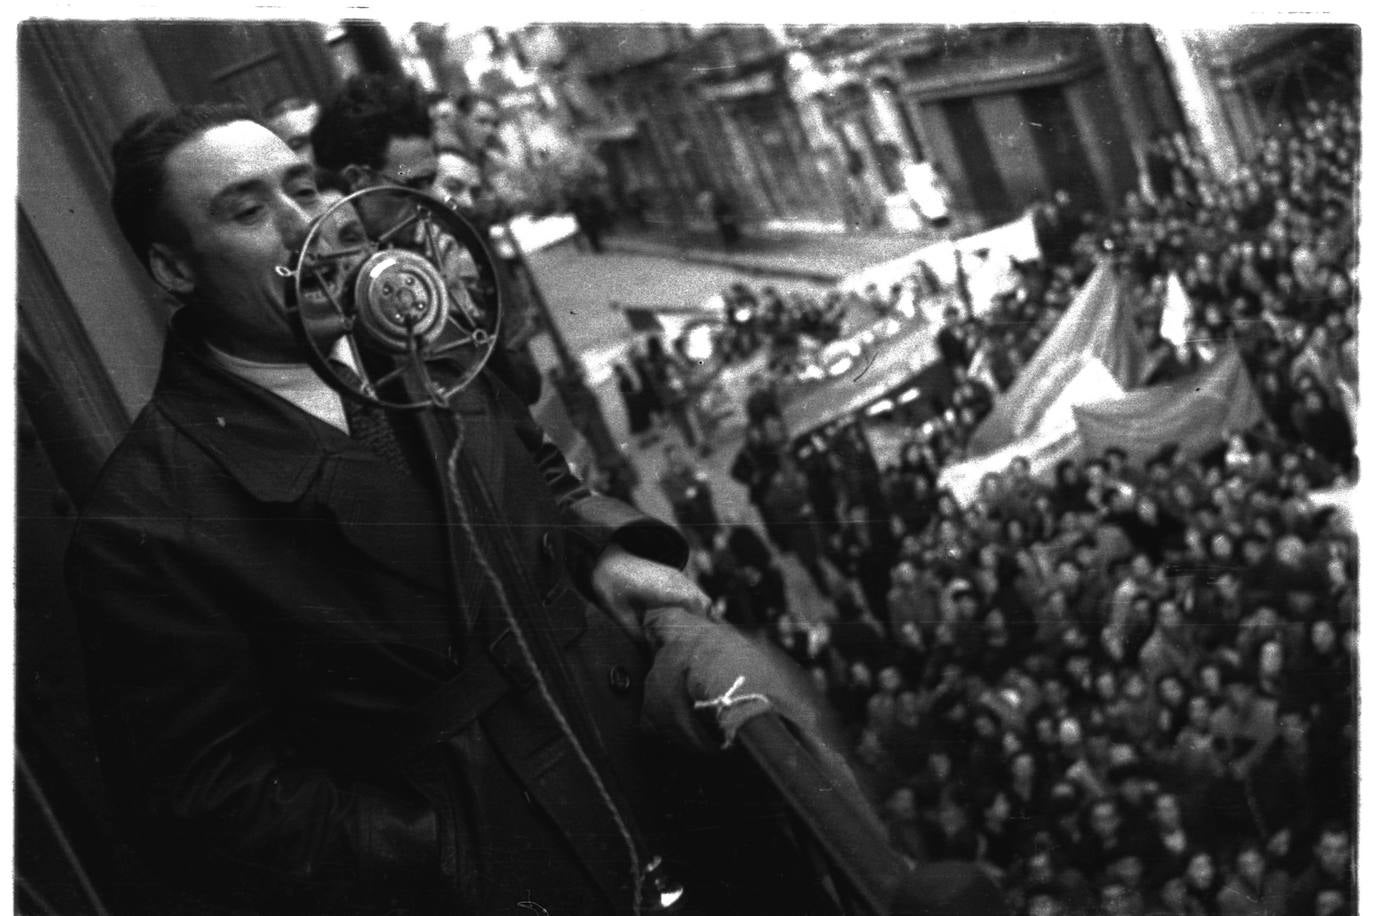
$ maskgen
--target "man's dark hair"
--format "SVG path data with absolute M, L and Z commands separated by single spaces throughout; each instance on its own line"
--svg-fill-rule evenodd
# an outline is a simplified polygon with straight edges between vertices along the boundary
M 413 79 L 379 74 L 358 74 L 348 79 L 338 94 L 322 107 L 319 120 L 310 134 L 316 163 L 323 167 L 340 171 L 352 165 L 380 168 L 385 164 L 388 144 L 395 137 L 430 137 L 432 126 L 423 92 Z
M 255 121 L 248 108 L 240 104 L 187 104 L 169 111 L 150 111 L 132 122 L 115 142 L 112 149 L 114 176 L 111 204 L 119 228 L 145 267 L 149 268 L 149 249 L 154 242 L 177 240 L 183 229 L 167 218 L 162 210 L 166 178 L 166 159 L 180 146 L 212 128 L 242 120 Z
M 351 192 L 350 186 L 340 173 L 334 170 L 317 167 L 314 172 L 316 187 L 321 192 L 334 191 L 346 196 Z
M 1276 720 L 1287 716 L 1296 715 L 1306 722 L 1310 717 L 1309 707 L 1298 697 L 1288 694 L 1283 694 L 1277 705 L 1275 715 Z
M 1333 819 L 1327 819 L 1320 824 L 1315 834 L 1315 842 L 1319 843 L 1322 838 L 1327 836 L 1336 837 L 1342 837 L 1349 839 L 1351 835 L 1351 830 L 1349 826 L 1341 821 Z

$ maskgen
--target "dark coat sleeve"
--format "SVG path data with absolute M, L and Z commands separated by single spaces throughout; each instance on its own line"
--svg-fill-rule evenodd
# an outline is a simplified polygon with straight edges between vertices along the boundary
M 621 501 L 592 492 L 571 469 L 561 451 L 510 392 L 501 394 L 503 408 L 514 418 L 515 432 L 527 449 L 556 502 L 564 532 L 569 541 L 569 559 L 575 579 L 585 581 L 601 552 L 613 543 L 635 554 L 681 570 L 686 567 L 690 552 L 685 538 L 673 527 Z

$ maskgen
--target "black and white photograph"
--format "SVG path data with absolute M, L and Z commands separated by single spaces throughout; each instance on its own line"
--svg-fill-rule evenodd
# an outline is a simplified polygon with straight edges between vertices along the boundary
M 717 23 L 686 7 L 597 21 L 585 11 L 338 6 L 336 19 L 209 7 L 91 19 L 32 9 L 15 23 L 16 145 L 12 908 L 20 916 L 1348 916 L 1358 914 L 1359 278 L 1363 33 L 1358 18 L 1319 12 L 1151 22 L 1148 7 L 1050 21 L 917 7 L 865 23 L 844 7 L 743 7 Z

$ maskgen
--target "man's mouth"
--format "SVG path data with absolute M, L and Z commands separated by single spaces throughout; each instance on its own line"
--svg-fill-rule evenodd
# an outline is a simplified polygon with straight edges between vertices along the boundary
M 332 304 L 338 306 L 343 286 L 344 270 L 338 262 L 330 261 L 320 261 L 308 267 L 303 267 L 297 288 L 303 304 L 323 306 Z

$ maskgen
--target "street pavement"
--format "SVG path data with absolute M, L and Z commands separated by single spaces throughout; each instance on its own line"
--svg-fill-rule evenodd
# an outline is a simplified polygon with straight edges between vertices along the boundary
M 635 494 L 641 509 L 671 522 L 671 509 L 657 482 L 663 467 L 663 446 L 681 439 L 675 430 L 662 430 L 654 443 L 637 442 L 630 436 L 624 406 L 609 368 L 633 338 L 624 315 L 608 305 L 613 299 L 631 307 L 698 307 L 733 282 L 742 281 L 757 286 L 771 283 L 783 291 L 797 289 L 822 290 L 818 283 L 786 275 L 746 272 L 728 266 L 684 261 L 671 257 L 611 252 L 592 254 L 567 243 L 528 254 L 528 264 L 571 350 L 581 358 L 613 436 L 639 472 L 641 482 Z M 740 444 L 738 432 L 715 443 L 714 451 L 697 461 L 710 479 L 718 512 L 723 516 L 733 514 L 759 525 L 743 489 L 727 473 Z M 801 567 L 790 559 L 782 565 L 793 607 L 812 620 L 828 614 L 828 609 L 807 582 Z M 558 364 L 548 334 L 539 334 L 531 344 L 536 359 L 545 370 Z
M 969 233 L 974 227 L 971 221 L 957 221 L 943 229 L 928 228 L 916 231 L 870 230 L 846 232 L 811 232 L 763 231 L 744 235 L 735 246 L 725 249 L 716 234 L 700 231 L 645 230 L 613 233 L 606 238 L 605 245 L 610 251 L 660 256 L 692 263 L 724 265 L 744 273 L 772 276 L 783 275 L 829 284 L 872 265 L 895 258 L 947 237 L 954 238 Z
M 677 309 L 708 308 L 707 302 L 735 281 L 743 281 L 756 287 L 771 283 L 783 291 L 801 289 L 819 292 L 824 286 L 813 281 L 778 273 L 763 275 L 742 272 L 729 266 L 684 261 L 668 256 L 608 252 L 597 254 L 580 251 L 569 242 L 529 254 L 526 260 L 571 350 L 581 358 L 593 382 L 609 380 L 610 366 L 633 337 L 625 316 L 610 305 L 615 301 L 628 308 Z

